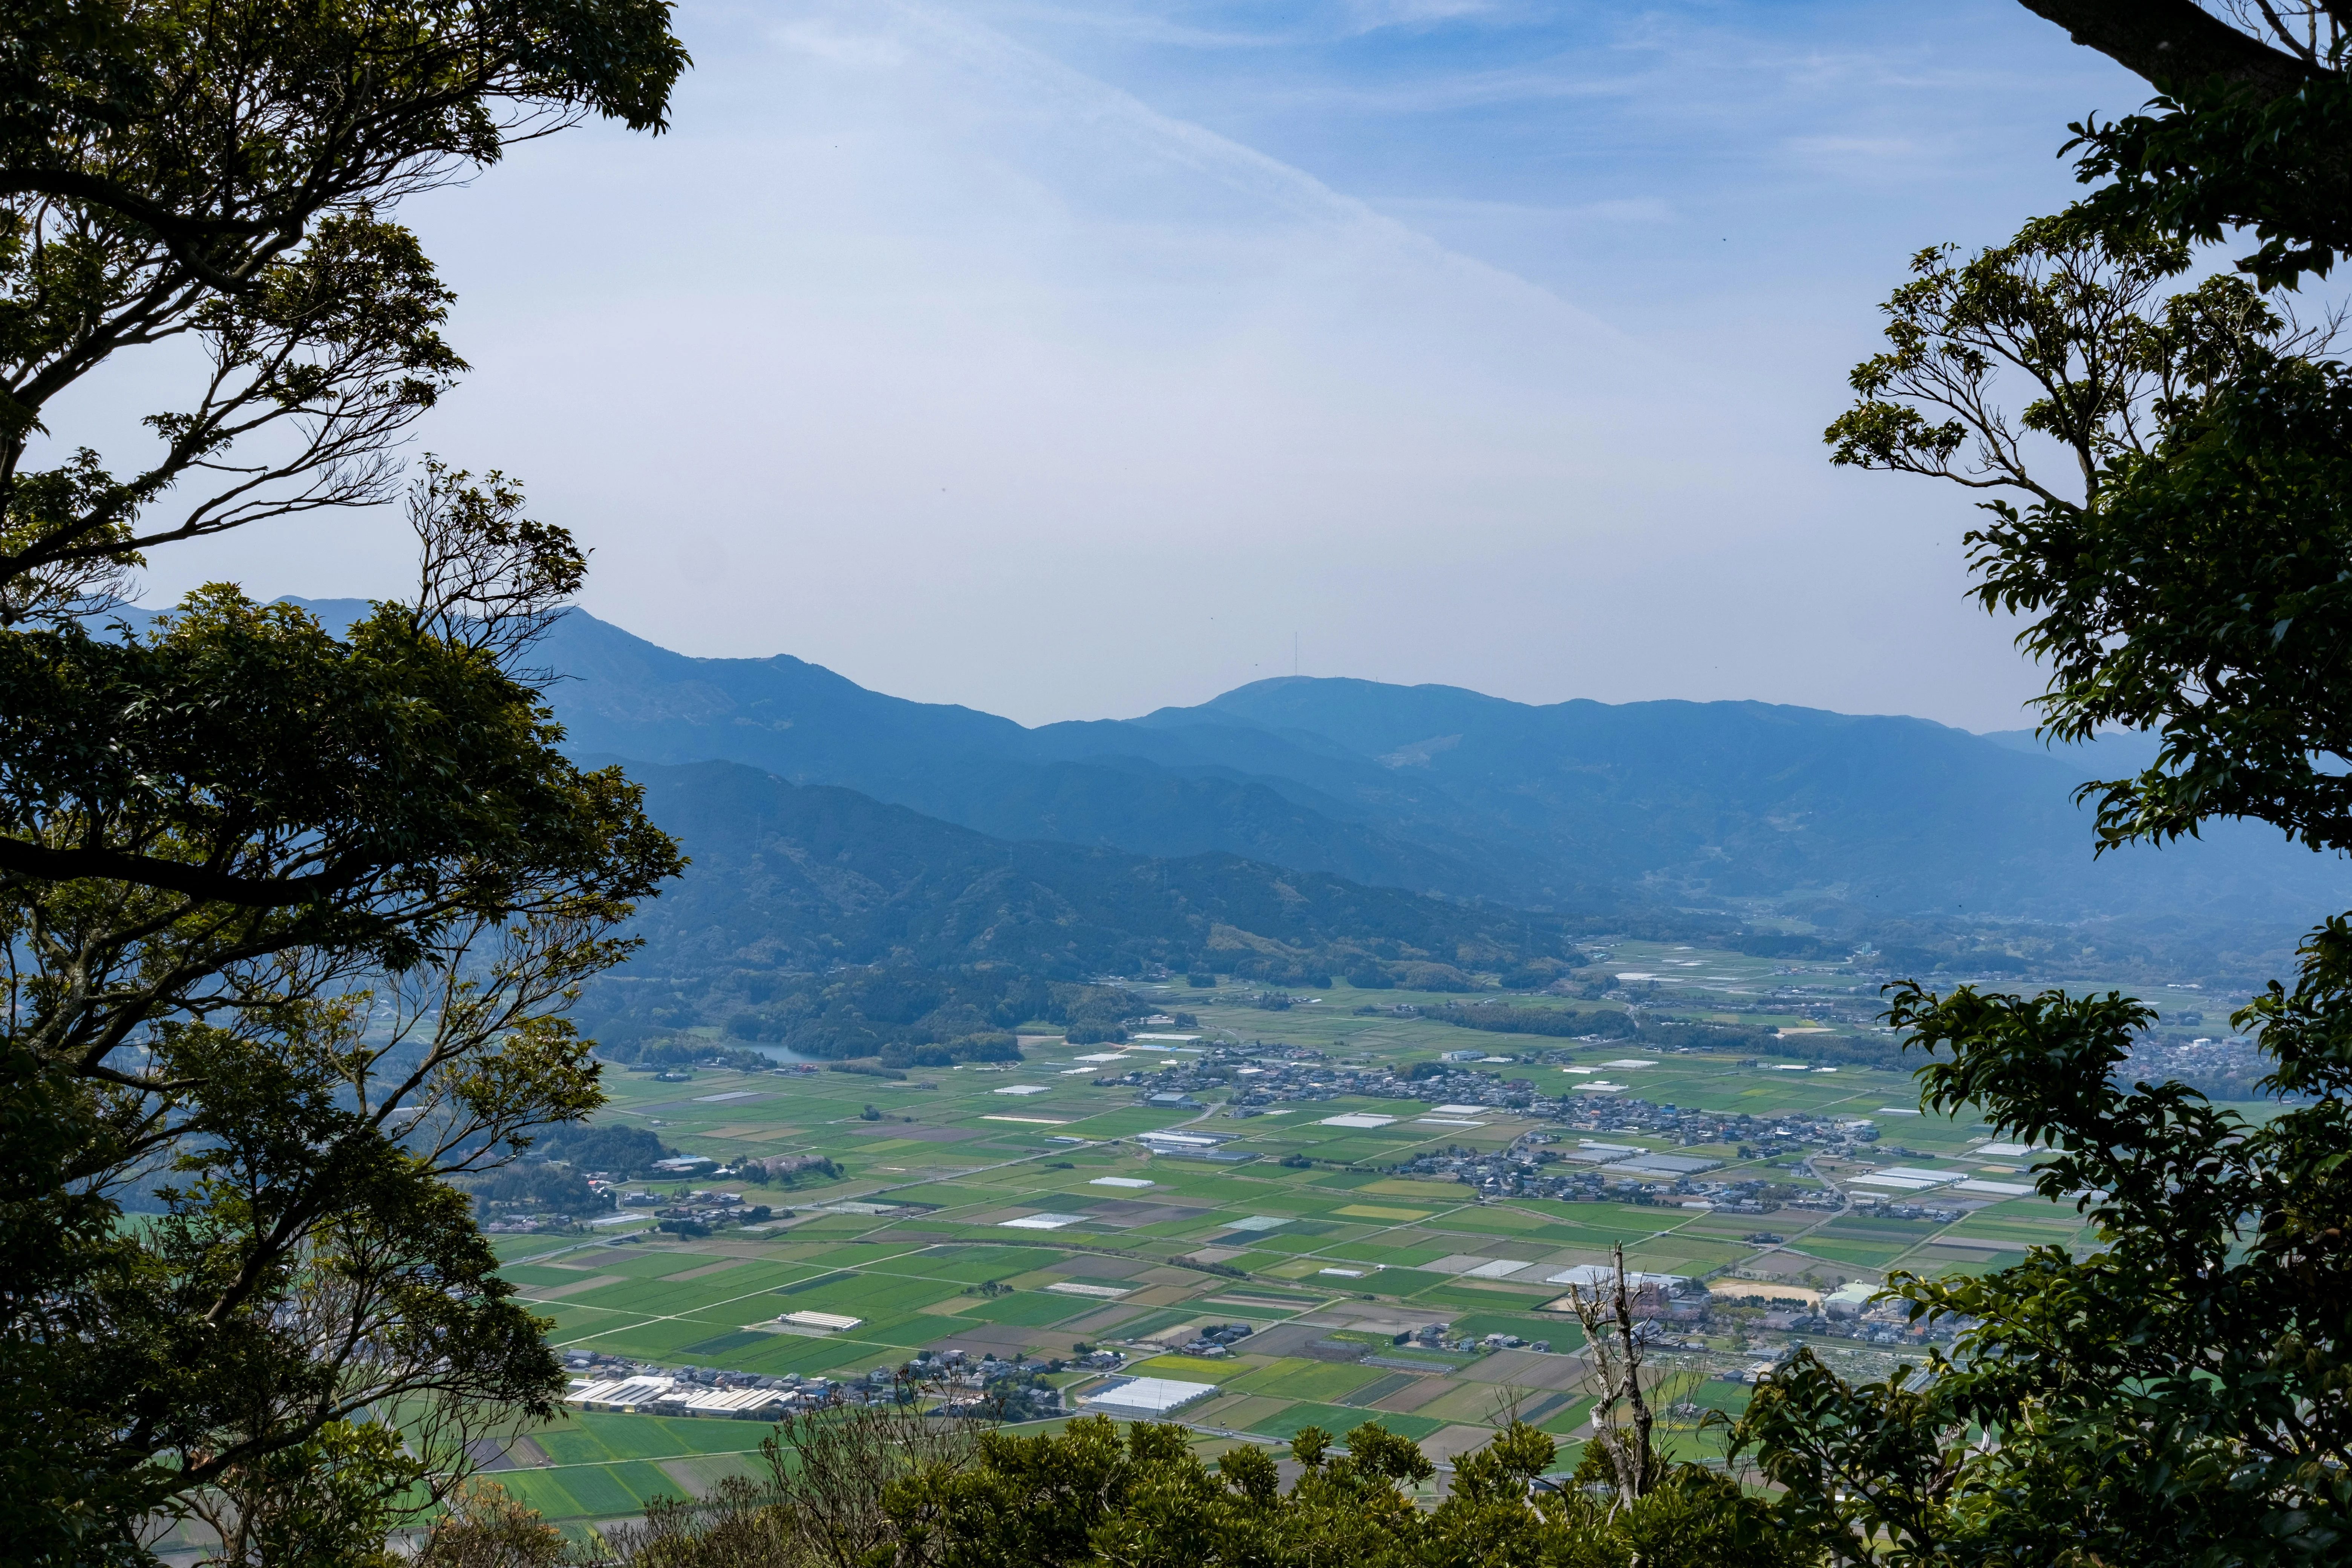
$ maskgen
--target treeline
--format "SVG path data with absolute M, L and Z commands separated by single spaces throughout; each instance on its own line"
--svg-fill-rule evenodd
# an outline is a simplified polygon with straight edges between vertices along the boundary
M 1019 1061 L 1013 1028 L 1024 1023 L 1061 1026 L 1075 1042 L 1120 1041 L 1139 1004 L 1121 989 L 1055 980 L 1008 968 L 981 967 L 954 971 L 889 966 L 841 969 L 820 974 L 732 970 L 709 976 L 645 979 L 601 988 L 581 1004 L 583 1022 L 604 1040 L 716 1024 L 734 1041 L 780 1045 L 805 1057 L 834 1061 L 878 1058 L 888 1068 L 942 1067 L 965 1061 Z M 655 1048 L 709 1056 L 709 1042 L 676 1041 Z M 733 1049 L 764 1067 L 770 1062 L 740 1045 Z
M 1467 1005 L 1449 1003 L 1423 1010 L 1424 1016 L 1456 1026 L 1489 1032 L 1570 1038 L 1584 1037 L 1632 1037 L 1638 1028 L 1631 1014 L 1618 1009 L 1582 1010 L 1561 1007 L 1517 1006 L 1501 1003 Z
M 583 1173 L 599 1173 L 618 1177 L 635 1177 L 649 1173 L 656 1162 L 675 1157 L 677 1152 L 649 1131 L 637 1127 L 582 1123 L 561 1124 L 531 1152 L 544 1159 L 562 1161 Z
M 1888 1067 L 1896 1066 L 1901 1048 L 1894 1036 L 1784 1035 L 1774 1028 L 1664 1016 L 1639 1016 L 1624 1010 L 1522 1005 L 1503 1002 L 1461 1004 L 1451 1002 L 1423 1009 L 1424 1016 L 1459 1027 L 1492 1033 L 1554 1038 L 1599 1037 L 1627 1040 L 1657 1050 L 1688 1049 L 1720 1054 L 1799 1058 L 1813 1064 Z
M 494 1205 L 529 1205 L 572 1214 L 603 1212 L 615 1206 L 611 1194 L 595 1191 L 578 1169 L 528 1159 L 510 1164 L 461 1184 L 485 1211 Z
M 647 1130 L 621 1126 L 571 1123 L 555 1126 L 516 1161 L 465 1179 L 457 1184 L 486 1212 L 498 1205 L 518 1205 L 576 1215 L 602 1212 L 614 1207 L 614 1197 L 589 1185 L 590 1174 L 625 1180 L 655 1176 L 654 1164 L 678 1152 Z
M 774 1065 L 769 1058 L 749 1049 L 691 1037 L 670 1038 L 640 1038 L 627 1037 L 600 1042 L 601 1054 L 611 1061 L 644 1068 L 658 1068 L 713 1066 L 749 1071 L 763 1070 Z
M 1886 978 L 2063 978 L 2080 976 L 2176 980 L 2196 974 L 2209 989 L 2227 990 L 2293 959 L 2291 933 L 2243 924 L 2169 931 L 2116 921 L 2060 925 L 2011 921 L 1991 924 L 1928 917 L 1876 921 L 1847 930 L 1804 933 L 1749 931 L 1705 939 L 1750 956 L 1800 963 L 1853 963 L 1861 973 Z
M 2022 942 L 2042 958 L 2058 958 L 2051 940 L 2032 929 L 2009 925 L 1995 935 L 1962 928 L 1930 931 L 1906 926 L 1903 941 L 1885 934 L 1744 932 L 1730 939 L 1731 948 L 1746 955 L 1798 962 L 1842 963 L 1851 961 L 1862 969 L 1911 974 L 1961 972 L 1996 975 L 2025 973 L 2032 960 L 2002 943 Z M 2063 956 L 2074 960 L 2106 956 L 2102 947 L 2080 948 Z

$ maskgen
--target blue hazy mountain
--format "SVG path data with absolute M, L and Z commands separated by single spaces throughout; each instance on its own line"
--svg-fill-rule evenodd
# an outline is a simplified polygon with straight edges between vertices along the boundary
M 1159 710 L 1138 722 L 1187 730 L 1205 722 L 1247 722 L 1277 735 L 1315 734 L 1423 784 L 1513 834 L 1531 855 L 1576 865 L 1619 887 L 1636 883 L 1687 900 L 1821 899 L 1868 914 L 2013 915 L 2063 921 L 2094 916 L 2305 922 L 2352 898 L 2352 870 L 2340 857 L 2315 857 L 2259 824 L 2221 824 L 2200 841 L 2092 856 L 2090 812 L 2073 799 L 2083 782 L 2135 772 L 2154 756 L 2151 738 L 2107 735 L 2086 746 L 2046 748 L 2023 731 L 1985 737 L 1911 717 L 1849 715 L 1757 702 L 1516 703 L 1454 688 L 1291 678 L 1253 683 L 1195 708 Z
M 799 658 L 711 659 L 678 655 L 575 610 L 560 622 L 540 654 L 562 677 L 549 695 L 575 750 L 661 764 L 732 761 L 796 784 L 840 786 L 1000 840 L 1055 842 L 1164 858 L 1218 854 L 1380 886 L 1556 910 L 1793 908 L 1834 923 L 1923 915 L 2299 926 L 2352 902 L 2352 868 L 2289 846 L 2265 826 L 2226 824 L 2200 842 L 2093 856 L 2089 813 L 2072 799 L 2077 784 L 2138 767 L 2153 743 L 2133 735 L 2052 751 L 2024 731 L 1985 737 L 1913 717 L 1851 715 L 1759 702 L 1517 703 L 1456 688 L 1311 678 L 1271 679 L 1136 720 L 1027 726 L 967 708 L 895 699 Z M 311 607 L 332 619 L 357 606 L 331 601 Z
M 629 763 L 651 816 L 693 857 L 694 870 L 646 908 L 638 924 L 656 968 L 803 970 L 885 963 L 939 968 L 996 963 L 1063 978 L 1160 963 L 1185 970 L 1218 949 L 1225 971 L 1248 953 L 1307 953 L 1349 946 L 1373 959 L 1495 965 L 1530 952 L 1550 956 L 1568 934 L 1560 918 L 1427 897 L 1215 853 L 1168 858 L 1067 843 L 1000 840 L 840 786 L 799 785 L 744 764 L 718 762 L 674 765 Z
M 737 761 L 796 783 L 839 784 L 1004 840 L 1045 839 L 1170 858 L 1216 852 L 1382 885 L 1550 909 L 1799 904 L 1864 918 L 1923 914 L 2300 923 L 2352 898 L 2347 866 L 2287 846 L 2266 827 L 2224 826 L 2202 842 L 2092 856 L 2089 814 L 2072 800 L 2078 784 L 2145 748 L 2139 736 L 2056 754 L 2019 735 L 1983 737 L 1913 717 L 1851 715 L 1757 702 L 1517 703 L 1459 689 L 1330 679 L 1272 679 L 1138 720 L 1026 727 L 972 710 L 892 699 L 799 658 L 692 659 L 575 612 L 545 645 L 548 661 L 569 677 L 551 696 L 578 748 L 656 762 Z
M 1512 884 L 1491 847 L 1475 838 L 1454 846 L 1432 834 L 1401 837 L 1333 793 L 1379 781 L 1381 769 L 1328 744 L 1293 742 L 1243 723 L 1156 727 L 1114 722 L 1055 724 L 1034 730 L 963 707 L 913 702 L 870 691 L 822 667 L 783 655 L 763 659 L 704 659 L 679 656 L 577 611 L 560 623 L 540 655 L 565 678 L 550 694 L 574 749 L 666 763 L 726 759 L 795 783 L 842 785 L 1002 839 L 1046 839 L 1168 858 L 1221 852 L 1376 884 L 1475 897 Z
M 2107 731 L 2086 742 L 2062 744 L 2042 737 L 2032 728 L 1983 733 L 1982 738 L 1996 744 L 2030 754 L 2054 756 L 2069 767 L 2102 778 L 2118 778 L 2142 771 L 2157 763 L 2160 742 L 2155 733 Z
M 1471 990 L 1473 972 L 1497 973 L 1522 986 L 1547 984 L 1576 963 L 1571 920 L 1425 896 L 1213 853 L 1165 858 L 1062 842 L 999 840 L 839 786 L 793 784 L 768 772 L 725 761 L 670 765 L 630 763 L 650 814 L 693 858 L 689 872 L 642 908 L 631 929 L 646 944 L 627 967 L 588 986 L 577 1016 L 609 1048 L 633 1050 L 698 1025 L 827 1058 L 880 1056 L 889 1067 L 1016 1058 L 1007 1026 L 1035 1016 L 1108 1030 L 1134 1009 L 1127 993 L 1070 984 L 1106 972 L 1133 974 L 1159 966 L 1320 988 L 1339 973 L 1360 985 Z

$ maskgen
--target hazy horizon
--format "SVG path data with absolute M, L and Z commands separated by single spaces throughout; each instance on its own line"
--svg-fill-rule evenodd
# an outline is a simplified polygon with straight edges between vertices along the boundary
M 2138 104 L 2145 88 L 2005 0 L 1921 11 L 1851 4 L 1516 6 L 1447 0 L 1289 8 L 1140 5 L 1079 15 L 1023 5 L 697 4 L 677 16 L 696 61 L 665 138 L 585 130 L 522 148 L 478 181 L 405 208 L 460 295 L 449 335 L 477 368 L 415 446 L 523 479 L 540 515 L 572 527 L 597 553 L 584 607 L 668 648 L 714 657 L 791 652 L 878 690 L 1041 722 L 1185 706 L 1260 677 L 1301 672 L 1462 687 L 1518 700 L 1753 700 L 2012 730 L 2041 681 L 1960 591 L 1969 497 L 1919 481 L 1830 469 L 1818 438 L 1909 254 L 1928 242 L 1992 242 L 2074 189 L 2055 153 L 2068 119 Z M 408 574 L 397 520 L 263 529 L 159 562 L 148 602 L 223 577 L 262 595 L 395 595 Z
M 1121 722 L 1145 719 L 1163 709 L 1184 710 L 1201 707 L 1253 685 L 1295 679 L 1343 679 L 1408 688 L 1417 686 L 1450 689 L 1526 706 L 1545 706 L 1580 700 L 1601 702 L 1607 705 L 1647 701 L 1734 702 L 1758 701 L 1778 706 L 1816 707 L 1809 704 L 1772 704 L 1765 699 L 1717 698 L 1638 698 L 1615 700 L 1573 694 L 1542 700 L 1511 698 L 1450 682 L 1374 681 L 1370 678 L 1336 671 L 1330 674 L 1272 675 L 1224 687 L 1187 700 L 1097 714 L 1063 715 L 1014 721 L 1024 728 L 1036 729 L 1060 723 L 1102 721 Z M 665 645 L 578 605 L 602 623 L 665 651 L 692 658 L 731 659 L 760 662 L 777 658 L 792 658 L 823 668 L 881 697 L 930 702 L 858 679 L 855 676 L 785 648 L 741 654 L 695 654 Z M 2031 722 L 1972 731 L 1964 726 L 1948 726 L 1982 738 L 2010 739 L 2030 735 L 2034 727 Z M 364 603 L 361 595 L 278 595 L 312 609 L 322 605 Z M 1849 718 L 1914 718 L 1941 723 L 1927 715 L 1888 710 L 1864 712 L 1828 709 Z M 959 704 L 1000 718 L 1013 717 L 972 703 Z M 2102 733 L 2105 742 L 2134 732 L 2113 729 Z M 2151 752 L 2158 742 L 2152 734 L 2139 740 Z M 153 613 L 169 606 L 143 605 L 135 607 Z

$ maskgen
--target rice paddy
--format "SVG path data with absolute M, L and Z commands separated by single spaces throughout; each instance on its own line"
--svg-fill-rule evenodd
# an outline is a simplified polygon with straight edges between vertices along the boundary
M 1576 1324 L 1550 1275 L 1623 1252 L 1629 1269 L 1705 1277 L 1719 1297 L 1830 1290 L 1893 1268 L 1981 1271 L 2037 1245 L 2083 1246 L 2074 1212 L 2032 1196 L 1951 1202 L 1943 1219 L 1865 1219 L 1827 1205 L 1746 1217 L 1679 1204 L 1481 1196 L 1472 1185 L 1396 1171 L 1424 1152 L 1494 1152 L 1548 1128 L 1561 1149 L 1586 1138 L 1722 1162 L 1709 1180 L 1767 1180 L 1814 1194 L 1867 1166 L 1806 1165 L 1785 1149 L 1694 1146 L 1641 1132 L 1580 1133 L 1494 1104 L 1465 1114 L 1455 1089 L 1423 1102 L 1331 1092 L 1235 1118 L 1220 1093 L 1193 1107 L 1139 1106 L 1156 1079 L 1219 1041 L 1310 1048 L 1334 1062 L 1425 1063 L 1470 1041 L 1491 1058 L 1475 1068 L 1559 1097 L 1601 1077 L 1630 1087 L 1613 1100 L 1772 1117 L 1798 1113 L 1871 1121 L 1908 1163 L 1960 1167 L 1991 1131 L 1966 1121 L 1884 1112 L 1916 1103 L 1906 1074 L 1875 1068 L 1781 1073 L 1771 1061 L 1627 1049 L 1626 1044 L 1468 1031 L 1392 1009 L 1444 999 L 1327 988 L 1316 1004 L 1271 1014 L 1179 984 L 1139 990 L 1148 1004 L 1197 1014 L 1199 1041 L 1161 1051 L 1078 1045 L 1030 1034 L 1017 1067 L 914 1069 L 901 1080 L 822 1070 L 793 1077 L 698 1068 L 688 1085 L 614 1071 L 599 1121 L 648 1130 L 678 1150 L 728 1163 L 785 1153 L 827 1156 L 843 1175 L 767 1186 L 709 1177 L 651 1184 L 656 1194 L 714 1187 L 777 1211 L 767 1222 L 681 1238 L 633 1217 L 579 1235 L 499 1237 L 507 1273 L 562 1349 L 762 1375 L 856 1376 L 928 1349 L 1046 1361 L 1106 1344 L 1125 1352 L 1128 1372 L 1216 1384 L 1220 1394 L 1180 1414 L 1205 1441 L 1284 1441 L 1306 1425 L 1337 1433 L 1372 1418 L 1444 1454 L 1463 1451 L 1515 1412 L 1572 1443 L 1586 1413 Z M 577 1412 L 511 1446 L 494 1478 L 547 1517 L 573 1526 L 634 1516 L 651 1497 L 700 1492 L 757 1463 L 762 1424 Z M 1769 1353 L 1779 1341 L 1756 1326 L 1716 1323 L 1656 1353 L 1661 1371 L 1684 1373 L 1683 1405 L 1736 1407 L 1746 1391 L 1715 1375 Z M 1522 1347 L 1451 1354 L 1393 1341 L 1434 1322 L 1454 1342 L 1506 1335 Z M 1182 1354 L 1204 1324 L 1253 1325 L 1219 1358 Z M 1140 1133 L 1213 1136 L 1218 1162 L 1152 1150 Z M 1715 977 L 1769 973 L 1765 961 L 1683 950 Z M 778 1323 L 798 1310 L 857 1320 L 836 1332 Z M 1101 1376 L 1074 1370 L 1053 1376 L 1074 1408 Z

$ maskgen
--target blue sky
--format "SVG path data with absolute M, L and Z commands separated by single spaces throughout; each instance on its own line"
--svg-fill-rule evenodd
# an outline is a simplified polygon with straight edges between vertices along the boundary
M 2069 119 L 2137 105 L 2140 86 L 2011 3 L 1478 5 L 1452 0 L 1285 5 L 693 2 L 678 16 L 698 64 L 662 139 L 590 129 L 540 144 L 409 211 L 462 296 L 451 333 L 477 370 L 418 446 L 523 477 L 541 510 L 595 547 L 591 610 L 688 653 L 801 655 L 882 689 L 1040 721 L 1136 713 L 1290 669 L 1295 637 L 1306 672 L 1460 684 L 1526 700 L 1750 698 L 2006 727 L 2038 684 L 1999 627 L 1959 600 L 1968 498 L 1915 481 L 1829 470 L 1818 440 L 1908 254 L 1931 241 L 1992 242 L 2074 188 L 2055 153 Z M 405 575 L 398 531 L 381 521 L 256 536 L 158 563 L 152 598 L 224 575 L 267 593 L 395 594 Z
M 1171 114 L 1293 165 L 1440 238 L 1626 323 L 1686 312 L 1697 300 L 1820 288 L 1824 305 L 1875 286 L 1888 261 L 1954 220 L 2000 228 L 2026 207 L 2064 200 L 2070 181 L 2054 153 L 2060 126 L 2084 107 L 2140 98 L 2132 80 L 2011 3 L 1892 4 L 1488 5 L 1403 2 L 1321 6 L 982 6 L 970 14 Z

